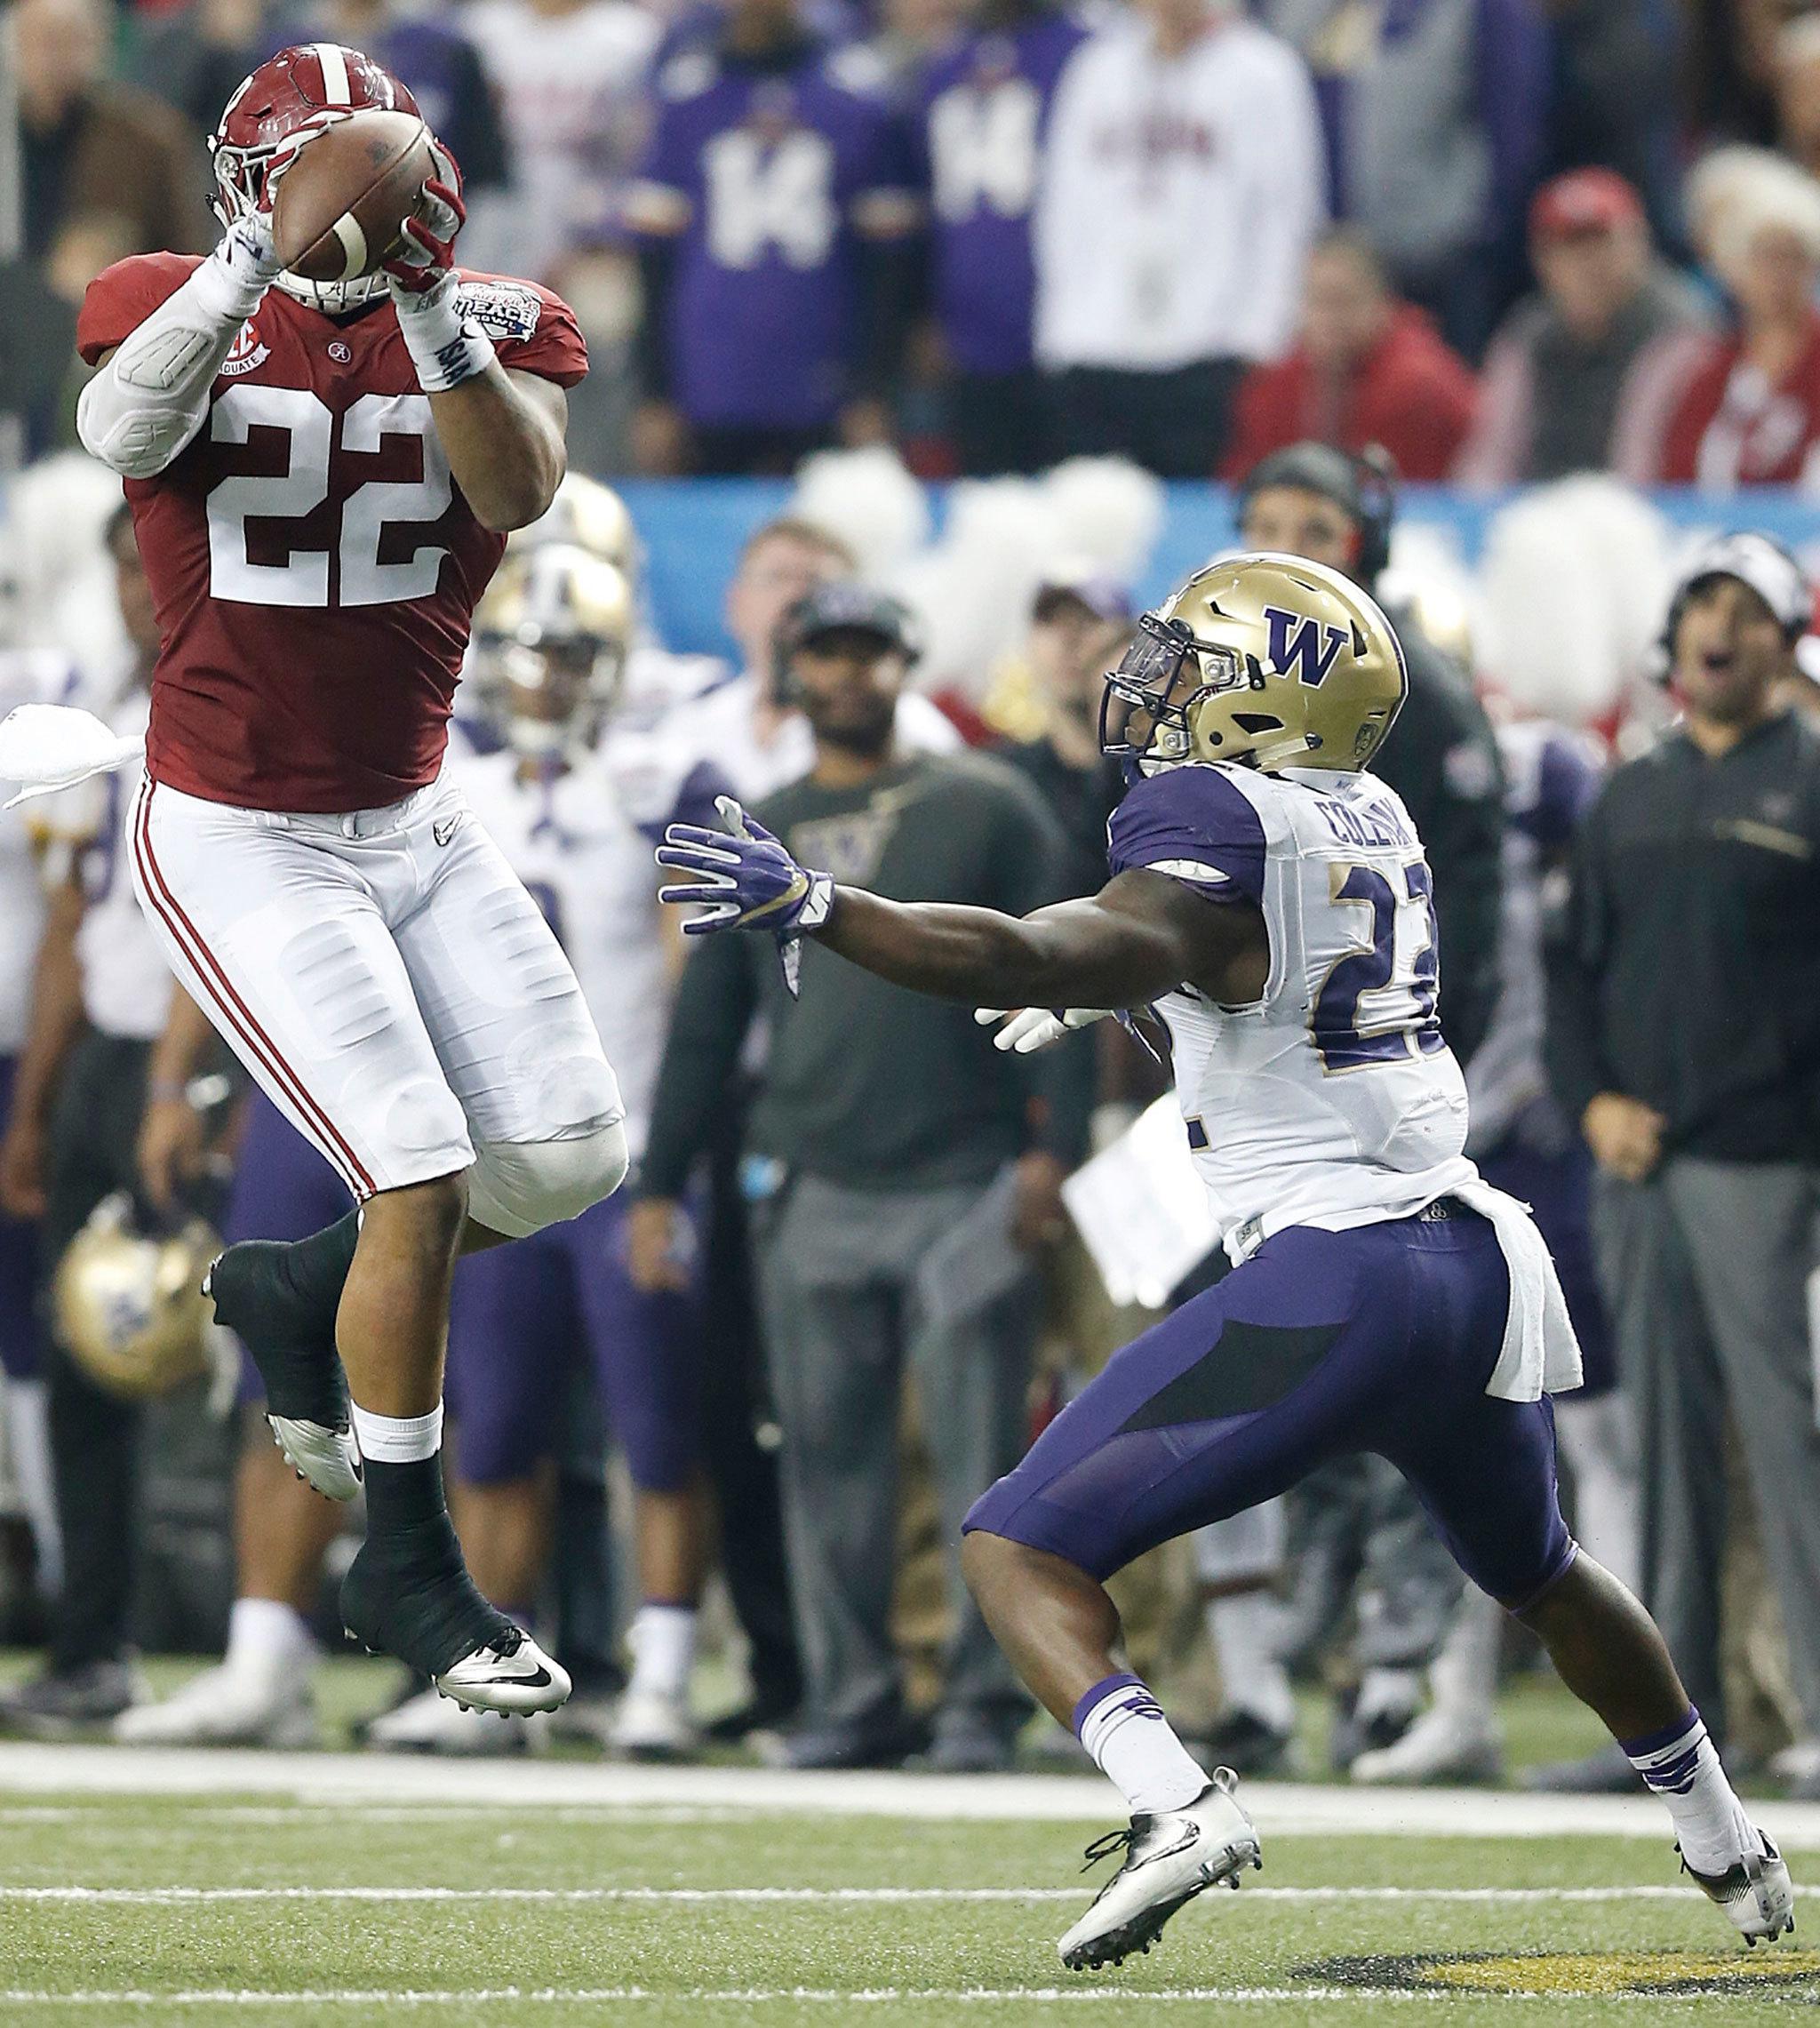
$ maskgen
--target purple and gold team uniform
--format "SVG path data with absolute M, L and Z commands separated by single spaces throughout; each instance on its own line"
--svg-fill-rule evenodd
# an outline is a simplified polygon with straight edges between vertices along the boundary
M 1558 1505 L 1551 1392 L 1579 1384 L 1578 1355 L 1539 1242 L 1517 1206 L 1488 1190 L 1465 1156 L 1465 1082 L 1438 1025 L 1439 966 L 1430 875 L 1420 842 L 1398 796 L 1372 774 L 1192 764 L 1155 774 L 1133 786 L 1109 825 L 1112 869 L 1147 868 L 1182 882 L 1216 905 L 1247 901 L 1263 911 L 1271 946 L 1268 980 L 1255 1003 L 1222 1007 L 1185 985 L 1161 1000 L 1187 1135 L 1233 1270 L 1123 1350 L 1045 1432 L 1018 1468 L 983 1496 L 967 1522 L 1109 1575 L 1155 1545 L 1278 1496 L 1327 1459 L 1358 1449 L 1383 1454 L 1404 1473 L 1465 1571 L 1496 1599 L 1520 1607 L 1553 1584 L 1575 1553 Z M 1561 1321 L 1548 1330 L 1520 1329 L 1520 1310 Z
M 686 1486 L 695 1465 L 699 1327 L 692 1296 L 637 1289 L 626 1264 L 627 1196 L 621 1192 L 572 1220 L 460 1262 L 454 1281 L 446 1387 L 450 1414 L 458 1426 L 461 1476 L 483 1485 L 522 1479 L 562 1449 L 563 1369 L 579 1361 L 591 1361 L 611 1433 L 639 1489 L 670 1492 Z M 661 731 L 610 730 L 593 751 L 566 772 L 524 778 L 512 752 L 455 761 L 465 795 L 563 943 L 619 1078 L 633 1161 L 641 1154 L 671 994 L 651 851 L 667 822 L 714 823 L 714 797 L 728 785 Z

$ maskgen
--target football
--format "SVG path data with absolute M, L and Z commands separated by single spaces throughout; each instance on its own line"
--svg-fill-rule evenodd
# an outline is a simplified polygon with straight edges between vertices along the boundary
M 274 198 L 272 221 L 275 249 L 287 272 L 317 283 L 347 282 L 371 274 L 398 252 L 404 221 L 417 210 L 424 183 L 439 172 L 429 128 L 420 117 L 396 109 L 358 110 L 306 144 L 282 178 Z

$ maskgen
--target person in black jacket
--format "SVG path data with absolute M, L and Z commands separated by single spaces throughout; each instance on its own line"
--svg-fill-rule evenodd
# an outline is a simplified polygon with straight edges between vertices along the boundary
M 1424 1673 L 1444 1637 L 1461 1589 L 1457 1571 L 1403 1482 L 1380 1458 L 1361 1457 L 1322 1468 L 1298 1488 L 1289 1505 L 1289 1561 L 1296 1577 L 1289 1617 L 1282 1623 L 1258 1598 L 1273 1579 L 1261 1561 L 1281 1553 L 1281 1532 L 1243 1515 L 1197 1537 L 1197 1558 L 1228 1702 L 1208 1743 L 1210 1753 L 1244 1770 L 1281 1770 L 1290 1749 L 1293 1713 L 1282 1652 L 1306 1657 L 1329 1638 L 1356 1588 L 1365 1601 L 1353 1649 L 1359 1686 L 1342 1699 L 1330 1745 L 1335 1768 L 1345 1770 L 1361 1753 L 1392 1745 L 1417 1715 Z M 1502 898 L 1503 771 L 1493 730 L 1464 671 L 1424 635 L 1411 611 L 1387 608 L 1404 649 L 1409 690 L 1393 732 L 1371 766 L 1402 798 L 1427 849 L 1441 936 L 1445 1034 L 1464 1065 L 1487 1034 L 1499 991 L 1498 940 Z M 1373 595 L 1388 560 L 1395 475 L 1382 451 L 1358 456 L 1310 440 L 1267 455 L 1241 481 L 1234 506 L 1245 547 L 1298 555 L 1344 571 Z
M 1800 1792 L 1820 1795 L 1820 1457 L 1808 1309 L 1820 1146 L 1820 734 L 1787 704 L 1813 594 L 1796 561 L 1765 536 L 1726 537 L 1695 554 L 1674 595 L 1664 641 L 1684 716 L 1650 751 L 1612 774 L 1577 837 L 1568 900 L 1549 954 L 1548 1066 L 1557 1098 L 1581 1125 L 1597 1162 L 1593 1226 L 1625 1385 L 1632 1396 L 1641 1449 L 1643 1592 L 1716 1741 L 1726 1736 L 1720 1649 L 1728 1414 L 1736 1427 L 1789 1642 L 1790 1676 L 1807 1733 L 1781 1764 Z

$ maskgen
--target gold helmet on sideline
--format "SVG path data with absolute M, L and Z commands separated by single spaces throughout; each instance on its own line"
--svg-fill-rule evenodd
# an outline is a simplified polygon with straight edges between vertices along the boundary
M 1345 770 L 1365 768 L 1389 731 L 1409 688 L 1403 654 L 1392 624 L 1369 595 L 1339 571 L 1297 557 L 1256 553 L 1219 561 L 1201 570 L 1155 612 L 1145 614 L 1119 668 L 1109 674 L 1100 716 L 1103 750 L 1136 761 L 1145 771 L 1190 762 L 1247 762 L 1265 772 L 1293 765 Z
M 508 554 L 516 555 L 555 544 L 576 547 L 620 571 L 635 598 L 641 560 L 640 544 L 628 510 L 619 493 L 601 482 L 571 471 L 562 479 L 549 509 L 536 522 L 515 532 L 508 541 Z
M 507 558 L 474 615 L 474 661 L 468 682 L 482 715 L 515 751 L 531 759 L 553 761 L 589 748 L 619 695 L 635 622 L 632 590 L 622 571 L 576 546 L 549 543 Z
M 204 1273 L 221 1242 L 201 1218 L 189 1219 L 176 1232 L 161 1235 L 144 1234 L 134 1224 L 131 1199 L 121 1192 L 101 1202 L 58 1263 L 52 1286 L 53 1316 L 59 1341 L 99 1385 L 119 1396 L 136 1400 L 163 1394 L 210 1369 L 207 1345 L 210 1306 L 201 1289 Z

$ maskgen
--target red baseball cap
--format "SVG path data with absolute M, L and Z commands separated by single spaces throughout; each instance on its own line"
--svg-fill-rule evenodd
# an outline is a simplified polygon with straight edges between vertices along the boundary
M 1642 220 L 1644 214 L 1640 196 L 1630 182 L 1612 170 L 1594 167 L 1571 171 L 1552 180 L 1537 193 L 1530 208 L 1529 222 L 1531 237 L 1545 240 L 1564 239 L 1590 234 L 1608 232 L 1623 224 Z

